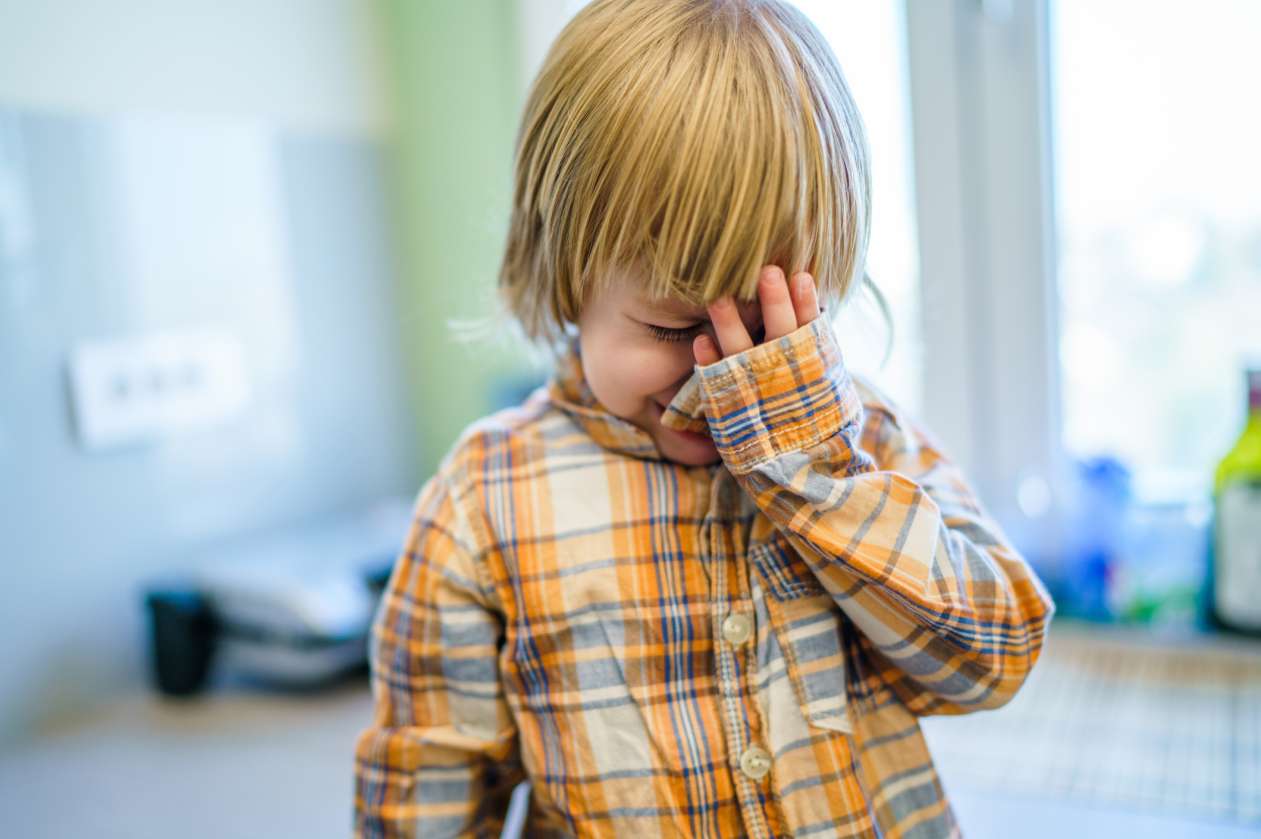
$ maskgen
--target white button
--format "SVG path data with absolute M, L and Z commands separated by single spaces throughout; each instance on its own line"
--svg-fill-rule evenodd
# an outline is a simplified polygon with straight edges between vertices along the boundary
M 741 756 L 741 770 L 749 777 L 753 779 L 759 779 L 766 775 L 771 765 L 771 758 L 768 752 L 757 746 L 750 746 Z
M 725 639 L 734 646 L 742 643 L 749 637 L 751 630 L 751 621 L 748 615 L 744 614 L 730 613 L 722 624 L 722 632 Z

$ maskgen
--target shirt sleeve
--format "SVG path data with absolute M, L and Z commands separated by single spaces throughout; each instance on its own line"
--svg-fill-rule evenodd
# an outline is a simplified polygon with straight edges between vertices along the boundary
M 961 473 L 926 433 L 898 411 L 869 417 L 828 322 L 819 318 L 789 334 L 698 369 L 709 430 L 726 465 L 875 649 L 877 671 L 914 714 L 956 714 L 999 707 L 1013 697 L 1036 662 L 1055 607 L 1043 584 L 983 509 Z M 867 419 L 875 430 L 863 435 Z
M 497 658 L 503 636 L 503 621 L 479 562 L 483 559 L 470 518 L 460 511 L 460 496 L 446 480 L 436 476 L 421 490 L 407 538 L 375 614 L 369 646 L 374 713 L 372 724 L 359 736 L 355 751 L 354 835 L 358 837 L 431 837 L 500 836 L 513 788 L 525 777 L 519 759 L 518 736 L 502 691 Z

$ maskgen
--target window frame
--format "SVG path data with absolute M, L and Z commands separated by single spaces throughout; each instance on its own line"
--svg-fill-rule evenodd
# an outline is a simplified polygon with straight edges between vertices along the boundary
M 1027 553 L 1050 560 L 1061 554 L 1059 543 L 1071 465 L 1062 444 L 1061 386 L 1050 79 L 1049 0 L 950 0 L 946 2 L 906 2 L 906 17 L 920 265 L 925 421 L 964 470 L 985 504 Z

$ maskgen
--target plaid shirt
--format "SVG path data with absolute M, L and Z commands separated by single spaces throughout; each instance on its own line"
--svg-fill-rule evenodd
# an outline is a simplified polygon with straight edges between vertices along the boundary
M 706 421 L 723 462 L 694 468 L 666 461 L 646 432 L 606 412 L 585 383 L 574 344 L 550 381 L 522 405 L 485 418 L 468 429 L 418 496 L 414 520 L 376 616 L 371 647 L 375 717 L 356 747 L 355 827 L 358 836 L 499 836 L 511 790 L 523 779 L 532 782 L 525 837 L 954 836 L 960 833 L 916 718 L 997 708 L 1014 696 L 1038 658 L 1055 604 L 931 436 L 863 377 L 848 371 L 830 326 L 821 317 L 790 334 L 700 368 L 671 405 L 666 421 L 679 427 Z

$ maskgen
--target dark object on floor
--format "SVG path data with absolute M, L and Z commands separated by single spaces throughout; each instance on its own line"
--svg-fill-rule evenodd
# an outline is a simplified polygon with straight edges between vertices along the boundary
M 204 690 L 213 671 L 222 669 L 271 686 L 303 690 L 327 685 L 366 666 L 371 623 L 383 588 L 406 537 L 412 510 L 411 499 L 397 498 L 357 513 L 223 547 L 196 564 L 197 570 L 148 588 L 144 598 L 150 622 L 152 672 L 156 689 L 169 696 L 192 696 Z

